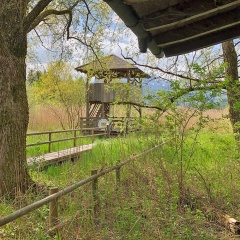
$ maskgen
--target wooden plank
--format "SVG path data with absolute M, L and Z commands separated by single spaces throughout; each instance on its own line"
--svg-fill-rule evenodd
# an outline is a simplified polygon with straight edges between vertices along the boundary
M 205 3 L 201 0 L 193 1 L 191 3 L 186 1 L 182 6 L 170 7 L 158 12 L 157 13 L 155 9 L 153 14 L 144 17 L 142 20 L 143 27 L 148 31 L 160 30 L 163 32 L 172 30 L 177 29 L 181 27 L 189 28 L 190 24 L 212 18 L 213 17 L 218 16 L 218 19 L 221 20 L 220 14 L 226 13 L 230 18 L 231 16 L 230 11 L 237 9 L 240 5 L 240 0 L 234 1 L 230 3 L 226 4 L 216 7 L 215 1 L 205 1 Z M 227 21 L 230 19 L 225 19 L 225 23 Z
M 30 167 L 31 166 L 35 164 L 42 166 L 46 166 L 51 164 L 64 161 L 69 159 L 78 157 L 82 152 L 90 150 L 93 148 L 93 144 L 87 144 L 89 145 L 84 145 L 76 147 L 71 148 L 69 149 L 61 150 L 57 152 L 55 152 L 44 154 L 41 156 L 27 158 L 27 163 Z
M 239 25 L 233 26 L 233 27 L 216 32 L 214 32 L 208 35 L 200 36 L 196 39 L 193 42 L 193 39 L 188 40 L 179 42 L 164 48 L 164 52 L 167 57 L 178 55 L 192 51 L 193 51 L 194 48 L 196 50 L 210 46 L 214 44 L 221 43 L 221 42 L 229 40 L 233 38 L 236 38 L 236 33 L 239 33 L 239 37 L 240 35 L 239 31 L 240 27 L 240 23 L 237 24 Z

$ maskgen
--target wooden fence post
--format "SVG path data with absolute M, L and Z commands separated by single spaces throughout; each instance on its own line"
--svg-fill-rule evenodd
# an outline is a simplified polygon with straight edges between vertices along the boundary
M 111 125 L 107 124 L 107 137 L 110 138 L 110 126 Z
M 58 224 L 58 199 L 55 199 L 49 203 L 49 224 L 50 228 L 52 228 Z M 49 190 L 49 195 L 51 195 L 58 192 L 58 187 L 51 187 Z
M 80 128 L 82 132 L 83 124 L 83 118 L 80 118 Z
M 51 132 L 49 133 L 49 137 L 48 142 L 49 140 L 48 147 L 48 151 L 50 154 L 51 150 L 51 143 L 52 137 L 52 133 Z
M 97 195 L 98 183 L 98 178 L 97 178 L 93 180 L 92 183 L 92 189 L 93 197 L 93 201 L 94 207 L 93 205 L 94 211 L 94 215 L 96 216 L 97 213 L 99 209 L 99 200 Z M 97 170 L 92 170 L 91 173 L 91 175 L 93 175 L 97 174 Z
M 120 190 L 119 189 L 120 179 L 120 170 L 121 168 L 120 167 L 116 169 L 116 191 Z
M 76 146 L 76 138 L 77 134 L 76 133 L 76 129 L 74 129 L 74 139 L 73 142 L 74 140 L 73 144 L 75 148 Z

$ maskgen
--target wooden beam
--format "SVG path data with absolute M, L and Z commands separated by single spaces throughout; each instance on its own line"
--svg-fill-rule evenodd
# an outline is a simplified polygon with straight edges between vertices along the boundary
M 134 4 L 143 3 L 155 2 L 155 0 L 126 0 L 126 3 L 130 5 L 130 4 Z
M 229 12 L 220 14 L 220 15 L 215 16 L 210 19 L 208 19 L 195 23 L 190 24 L 184 27 L 182 27 L 172 30 L 168 32 L 160 33 L 159 34 L 155 36 L 155 40 L 158 46 L 164 48 L 164 47 L 195 39 L 205 35 L 209 35 L 213 33 L 214 32 L 221 31 L 227 28 L 232 27 L 239 24 L 240 20 L 240 7 Z
M 146 13 L 141 17 L 141 21 L 143 26 L 146 30 L 151 29 L 156 27 L 173 23 L 190 17 L 210 10 L 216 8 L 216 7 L 213 0 L 212 1 L 206 0 L 195 0 L 193 1 L 184 1 L 172 6 L 168 6 L 164 8 L 154 8 L 152 7 L 148 14 Z
M 230 28 L 221 30 L 221 31 L 211 33 L 211 34 L 198 37 L 198 38 L 193 41 L 192 39 L 184 42 L 179 42 L 169 46 L 163 48 L 165 55 L 168 57 L 179 55 L 193 51 L 210 46 L 216 44 L 226 41 L 230 39 L 237 38 L 240 34 L 240 23 L 238 23 L 238 24 Z
M 145 30 L 150 31 L 161 30 L 162 32 L 167 31 L 181 27 L 186 25 L 212 17 L 222 13 L 230 11 L 240 6 L 240 0 L 237 0 L 225 5 L 219 6 L 217 8 L 213 1 L 194 1 L 194 5 L 187 7 L 181 7 L 177 6 L 169 8 L 167 10 L 161 11 L 152 15 L 150 15 L 141 20 L 143 26 Z M 187 1 L 185 5 L 189 4 Z

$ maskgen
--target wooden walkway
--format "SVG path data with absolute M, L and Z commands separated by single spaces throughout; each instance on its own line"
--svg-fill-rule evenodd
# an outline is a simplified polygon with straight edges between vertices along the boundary
M 27 158 L 27 162 L 29 166 L 32 166 L 36 164 L 36 165 L 40 167 L 47 166 L 53 164 L 62 162 L 68 160 L 74 161 L 81 153 L 92 149 L 93 148 L 93 144 L 87 144 L 89 145 L 84 145 L 68 149 L 58 151 L 58 152 L 47 153 L 40 156 Z

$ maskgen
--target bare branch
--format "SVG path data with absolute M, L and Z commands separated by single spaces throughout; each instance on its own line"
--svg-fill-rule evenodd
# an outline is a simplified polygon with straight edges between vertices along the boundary
M 124 56 L 122 52 L 122 51 L 121 49 L 121 54 L 124 59 L 127 59 L 132 61 L 135 65 L 144 67 L 155 70 L 161 71 L 163 73 L 173 76 L 188 80 L 194 81 L 197 82 L 202 82 L 202 80 L 195 78 L 190 77 L 180 74 L 174 73 L 170 71 L 167 71 L 161 68 L 157 67 L 149 66 L 151 65 L 141 64 L 137 63 L 133 58 Z M 208 81 L 208 83 L 221 83 L 221 81 L 215 80 L 210 80 L 212 81 Z
M 240 45 L 240 37 L 236 43 L 234 43 L 235 48 L 239 43 Z
M 88 12 L 86 17 L 85 28 L 84 27 L 85 31 L 85 35 L 86 34 L 86 30 L 87 30 L 93 34 L 94 34 L 92 30 L 89 28 L 88 23 L 89 19 L 89 15 L 92 16 L 93 19 L 95 19 L 91 13 L 91 12 L 87 3 L 85 2 L 87 1 L 83 1 Z
M 121 104 L 129 104 L 134 106 L 148 108 L 155 109 L 159 110 L 163 112 L 167 111 L 171 105 L 172 104 L 178 100 L 181 97 L 191 92 L 196 91 L 204 90 L 204 91 L 217 89 L 219 88 L 218 84 L 212 84 L 214 85 L 206 86 L 200 86 L 196 87 L 189 86 L 188 88 L 182 89 L 176 92 L 172 92 L 172 96 L 165 98 L 168 99 L 170 101 L 168 105 L 166 106 L 149 105 L 142 103 L 135 103 L 128 101 Z M 225 86 L 221 86 L 222 89 L 226 89 Z
M 221 59 L 222 57 L 223 59 L 223 55 L 222 54 L 218 56 L 213 59 L 209 62 L 208 61 L 208 65 L 210 65 L 214 63 L 216 61 Z M 206 65 L 203 65 L 203 67 L 206 67 Z
M 96 58 L 100 63 L 101 65 L 101 63 L 96 52 L 94 48 L 91 44 L 88 44 L 85 40 L 85 42 L 80 39 L 80 38 L 72 36 L 70 36 L 70 28 L 72 21 L 72 12 L 69 13 L 69 18 L 66 30 L 67 30 L 67 38 L 68 40 L 71 39 L 77 40 L 79 42 L 91 49 L 91 50 L 95 56 Z
M 159 110 L 164 112 L 165 110 L 166 112 L 167 108 L 159 107 L 161 106 L 152 105 L 148 105 L 141 103 L 135 103 L 128 101 L 130 102 L 125 102 L 120 104 L 129 104 L 133 106 L 146 108 L 155 109 Z
M 47 50 L 51 52 L 55 52 L 54 51 L 46 47 L 43 42 L 41 38 L 41 37 L 36 30 L 35 28 L 34 31 L 36 34 L 41 43 L 41 46 Z
M 171 101 L 173 102 L 177 100 L 179 98 L 191 92 L 204 90 L 205 91 L 206 91 L 212 90 L 219 89 L 219 84 L 215 84 L 217 83 L 213 84 L 212 84 L 208 86 L 189 86 L 188 88 L 180 89 L 176 92 L 172 94 L 175 96 L 171 97 Z M 222 82 L 221 85 L 221 89 L 226 89 L 226 88 Z

